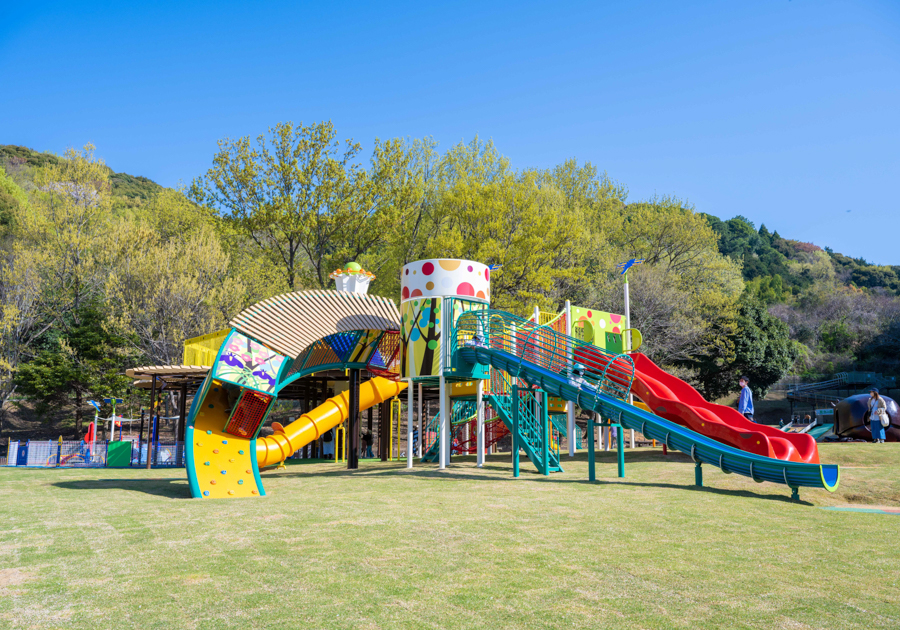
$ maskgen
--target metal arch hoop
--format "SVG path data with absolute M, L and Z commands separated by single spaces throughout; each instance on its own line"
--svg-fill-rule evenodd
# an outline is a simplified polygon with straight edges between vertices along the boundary
M 753 481 L 757 483 L 763 483 L 763 480 L 758 480 L 755 476 L 753 465 L 753 463 L 751 460 L 750 465 L 750 476 Z
M 719 466 L 723 473 L 727 474 L 731 474 L 732 471 L 728 470 L 724 467 L 724 463 L 723 459 L 724 455 L 720 453 L 719 462 Z
M 700 463 L 696 457 L 695 454 L 696 444 L 692 444 L 691 447 L 691 451 L 690 455 L 692 459 L 695 463 Z

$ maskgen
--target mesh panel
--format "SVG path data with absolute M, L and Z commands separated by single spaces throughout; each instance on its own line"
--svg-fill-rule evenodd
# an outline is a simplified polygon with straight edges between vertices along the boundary
M 245 390 L 234 411 L 224 431 L 232 435 L 249 439 L 255 434 L 263 421 L 273 397 L 251 390 Z
M 400 377 L 400 335 L 399 331 L 386 331 L 382 337 L 375 352 L 373 354 L 367 365 L 367 370 L 375 375 L 396 380 Z

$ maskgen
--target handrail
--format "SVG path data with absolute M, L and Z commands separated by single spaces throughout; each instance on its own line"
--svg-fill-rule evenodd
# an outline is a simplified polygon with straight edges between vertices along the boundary
M 518 316 L 502 311 L 488 309 L 462 313 L 452 325 L 450 333 L 450 350 L 454 353 L 465 347 L 476 334 L 482 334 L 484 346 L 502 351 L 517 358 L 517 365 L 512 366 L 512 373 L 522 369 L 524 363 L 529 362 L 556 373 L 572 375 L 576 363 L 585 367 L 582 377 L 590 389 L 603 392 L 621 399 L 627 398 L 634 378 L 634 361 L 626 354 L 615 354 L 592 344 L 561 333 L 546 325 L 539 325 Z

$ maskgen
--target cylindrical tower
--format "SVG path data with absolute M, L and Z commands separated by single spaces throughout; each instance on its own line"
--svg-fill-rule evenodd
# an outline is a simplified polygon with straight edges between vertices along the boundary
M 453 324 L 463 312 L 487 309 L 490 301 L 490 270 L 487 265 L 473 261 L 453 259 L 430 259 L 418 261 L 405 265 L 401 273 L 401 377 L 410 382 L 410 392 L 414 381 L 424 382 L 426 386 L 439 386 L 440 411 L 438 460 L 440 469 L 446 468 L 450 458 L 450 420 L 452 405 L 447 384 L 448 380 L 461 380 L 486 377 L 487 370 L 470 365 L 462 370 L 452 365 L 449 338 Z M 478 415 L 479 435 L 483 434 L 483 412 Z M 408 423 L 412 426 L 412 394 L 410 393 Z M 479 380 L 478 392 L 480 401 L 481 384 Z M 479 445 L 483 448 L 483 438 L 479 438 Z M 411 456 L 408 465 L 412 466 Z
M 401 279 L 401 328 L 402 360 L 401 375 L 403 379 L 417 380 L 442 376 L 449 368 L 449 357 L 444 356 L 448 346 L 444 341 L 452 323 L 463 311 L 487 308 L 490 301 L 490 270 L 487 265 L 473 261 L 453 259 L 430 259 L 409 263 L 403 267 Z

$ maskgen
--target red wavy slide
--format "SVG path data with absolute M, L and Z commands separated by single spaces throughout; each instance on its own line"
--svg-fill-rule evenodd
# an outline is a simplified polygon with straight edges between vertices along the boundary
M 708 402 L 690 385 L 664 371 L 642 353 L 629 353 L 635 365 L 635 380 L 631 391 L 653 410 L 653 412 L 667 420 L 675 422 L 701 434 L 750 453 L 789 461 L 819 463 L 818 449 L 814 437 L 804 434 L 784 433 L 776 428 L 751 422 L 733 408 Z

